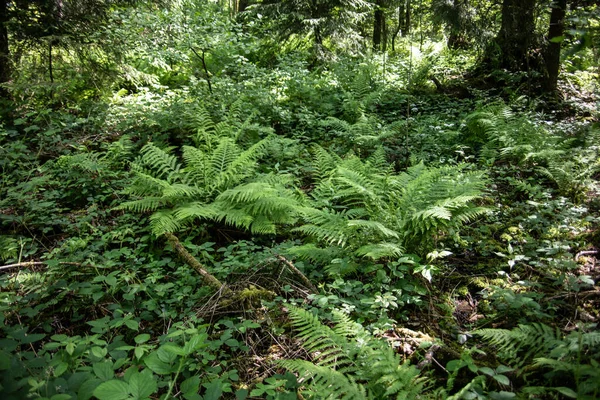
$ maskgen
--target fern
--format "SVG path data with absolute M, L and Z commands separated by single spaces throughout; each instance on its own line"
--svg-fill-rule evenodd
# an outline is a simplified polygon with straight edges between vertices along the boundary
M 600 170 L 600 162 L 591 163 L 587 165 L 583 162 L 577 160 L 573 161 L 552 160 L 547 167 L 541 167 L 537 170 L 543 175 L 555 183 L 558 188 L 560 194 L 567 197 L 572 201 L 576 203 L 580 203 L 584 200 L 586 192 L 591 182 L 591 178 L 596 171 Z
M 233 140 L 234 133 L 225 133 L 229 128 L 222 124 L 214 124 L 206 111 L 200 109 L 192 122 L 196 124 L 204 139 L 198 141 L 198 146 L 183 146 L 181 158 L 171 154 L 172 149 L 161 149 L 150 143 L 142 148 L 140 157 L 132 164 L 133 182 L 124 192 L 139 199 L 121 203 L 117 209 L 154 213 L 150 219 L 152 231 L 157 235 L 175 232 L 189 226 L 198 219 L 218 221 L 257 233 L 276 233 L 276 224 L 294 223 L 299 196 L 286 188 L 291 180 L 266 178 L 261 182 L 247 182 L 252 177 L 256 178 L 256 164 L 258 159 L 265 156 L 272 138 L 267 137 L 244 149 Z
M 522 390 L 526 393 L 544 394 L 555 391 L 565 394 L 569 392 L 569 397 L 584 398 L 596 398 L 600 393 L 600 364 L 598 360 L 600 356 L 600 333 L 596 331 L 585 332 L 581 330 L 572 332 L 565 337 L 559 330 L 540 323 L 533 323 L 526 325 L 520 325 L 512 330 L 498 329 L 481 329 L 474 332 L 498 348 L 498 356 L 508 363 L 513 363 L 520 368 L 520 373 L 529 375 L 527 380 L 531 383 L 535 383 L 535 377 L 531 374 L 537 370 L 542 369 L 546 371 L 541 382 L 542 386 L 530 386 Z
M 289 305 L 290 319 L 305 349 L 315 357 L 313 362 L 302 360 L 279 360 L 277 364 L 298 374 L 305 387 L 304 395 L 309 398 L 342 399 L 376 399 L 393 396 L 398 399 L 406 399 L 417 398 L 423 390 L 425 379 L 419 376 L 419 370 L 400 359 L 389 344 L 373 337 L 359 324 L 353 322 L 347 315 L 334 311 L 333 316 L 334 328 L 322 324 L 311 312 Z
M 481 157 L 492 163 L 498 159 L 523 163 L 544 163 L 563 153 L 567 142 L 560 137 L 549 133 L 538 124 L 534 124 L 528 115 L 517 117 L 507 106 L 499 105 L 489 107 L 485 110 L 474 112 L 467 117 L 462 141 L 478 150 Z
M 560 343 L 561 339 L 560 331 L 539 323 L 535 323 L 528 325 L 520 325 L 516 328 L 512 330 L 498 329 L 480 329 L 473 333 L 480 336 L 491 344 L 497 347 L 501 358 L 515 360 L 519 366 L 529 361 L 538 354 L 542 354 Z
M 17 240 L 9 236 L 0 235 L 0 260 L 4 260 L 3 261 L 17 257 L 19 248 Z
M 305 207 L 300 211 L 305 224 L 295 230 L 329 246 L 339 246 L 354 252 L 355 256 L 377 259 L 400 257 L 404 248 L 412 252 L 428 252 L 434 244 L 435 237 L 444 231 L 455 230 L 486 212 L 485 208 L 474 206 L 474 202 L 482 196 L 485 183 L 482 173 L 466 171 L 464 166 L 429 168 L 420 163 L 401 174 L 394 174 L 381 166 L 383 157 L 379 151 L 365 161 L 352 155 L 338 161 L 336 167 L 332 170 L 333 157 L 328 157 L 323 149 L 316 148 L 318 166 L 314 168 L 315 187 L 311 194 L 314 201 L 312 207 Z

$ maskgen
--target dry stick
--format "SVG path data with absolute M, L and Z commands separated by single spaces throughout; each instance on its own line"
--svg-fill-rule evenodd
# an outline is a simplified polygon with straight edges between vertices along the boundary
M 24 262 L 18 263 L 2 266 L 0 266 L 0 271 L 6 270 L 14 268 L 26 268 L 41 265 L 45 265 L 49 262 L 45 261 L 40 261 L 36 262 L 32 261 L 27 261 L 29 262 Z M 59 262 L 60 265 L 66 265 L 79 266 L 83 265 L 81 263 L 71 262 Z
M 165 235 L 168 241 L 177 253 L 186 263 L 200 274 L 204 283 L 217 290 L 222 290 L 225 294 L 229 294 L 231 291 L 222 284 L 218 279 L 208 272 L 202 264 L 185 249 L 177 237 L 171 233 L 166 233 Z
M 598 254 L 598 251 L 596 250 L 590 250 L 588 251 L 582 251 L 576 254 L 575 259 L 576 262 L 581 256 L 587 255 Z
M 439 345 L 433 345 L 425 355 L 423 360 L 417 364 L 417 369 L 421 370 L 426 366 L 432 363 L 433 357 L 435 352 L 441 348 Z
M 284 257 L 280 255 L 277 255 L 276 258 L 282 262 L 295 273 L 299 276 L 302 281 L 312 292 L 317 293 L 318 293 L 318 290 L 310 280 L 296 267 L 288 260 Z

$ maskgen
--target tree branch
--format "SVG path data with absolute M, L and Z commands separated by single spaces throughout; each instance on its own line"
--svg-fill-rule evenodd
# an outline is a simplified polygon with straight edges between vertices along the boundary
M 23 262 L 1 266 L 0 267 L 0 271 L 16 268 L 27 268 L 39 265 L 45 265 L 49 262 L 45 261 L 26 261 L 28 262 Z M 83 265 L 81 263 L 71 262 L 59 262 L 60 265 L 66 265 L 79 266 Z
M 231 291 L 222 284 L 218 279 L 208 272 L 202 264 L 186 250 L 177 237 L 171 233 L 166 233 L 165 236 L 176 252 L 184 261 L 188 265 L 198 272 L 205 284 L 217 290 L 221 290 L 225 293 L 229 293 Z
M 283 262 L 286 266 L 296 274 L 306 286 L 308 288 L 314 293 L 319 293 L 318 289 L 314 285 L 303 273 L 288 260 L 284 257 L 280 255 L 275 256 L 279 261 Z

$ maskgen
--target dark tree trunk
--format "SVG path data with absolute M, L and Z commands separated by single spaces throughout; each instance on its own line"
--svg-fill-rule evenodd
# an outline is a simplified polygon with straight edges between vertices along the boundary
M 240 13 L 245 11 L 250 4 L 250 1 L 248 0 L 238 0 L 237 3 L 237 12 Z
M 411 23 L 411 0 L 406 0 L 406 2 L 404 24 L 401 34 L 403 37 L 408 35 L 410 33 Z
M 535 11 L 536 0 L 503 0 L 502 9 L 502 24 L 501 29 L 496 39 L 496 42 L 500 49 L 500 66 L 511 71 L 525 71 L 529 69 L 529 52 L 534 41 Z
M 7 2 L 4 0 L 0 0 L 0 85 L 8 82 L 11 76 L 10 63 L 10 58 L 8 36 L 8 30 L 6 24 L 8 20 L 8 13 Z M 5 97 L 9 94 L 4 88 L 0 86 L 0 97 Z
M 551 12 L 549 29 L 547 38 L 549 42 L 545 52 L 546 74 L 545 89 L 549 92 L 554 92 L 557 87 L 557 83 L 560 67 L 560 59 L 562 36 L 564 32 L 564 25 L 567 8 L 567 0 L 558 0 L 553 2 Z
M 373 34 L 373 50 L 377 51 L 381 50 L 381 45 L 385 20 L 383 5 L 384 7 L 383 0 L 376 0 L 375 5 L 374 17 Z
M 397 36 L 403 28 L 405 24 L 405 1 L 403 0 L 399 2 L 398 11 L 398 24 L 392 36 L 391 43 L 392 48 L 392 52 L 395 52 L 395 43 Z

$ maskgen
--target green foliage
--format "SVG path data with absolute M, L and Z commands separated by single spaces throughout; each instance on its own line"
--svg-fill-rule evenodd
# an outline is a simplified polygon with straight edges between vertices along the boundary
M 498 329 L 479 329 L 474 332 L 499 350 L 498 357 L 510 363 L 514 363 L 519 369 L 517 373 L 530 376 L 528 385 L 523 389 L 524 393 L 541 395 L 556 392 L 570 398 L 594 398 L 600 393 L 598 356 L 600 355 L 600 335 L 596 330 L 588 331 L 580 329 L 564 335 L 557 328 L 553 328 L 543 324 L 534 323 L 526 325 L 520 325 L 512 330 Z M 536 386 L 536 379 L 530 375 L 538 368 L 546 371 L 541 386 Z
M 482 173 L 466 171 L 466 165 L 453 167 L 427 168 L 422 163 L 410 168 L 402 174 L 394 174 L 380 150 L 364 161 L 352 155 L 340 160 L 326 154 L 323 149 L 316 147 L 312 169 L 315 173 L 315 188 L 311 194 L 314 200 L 314 206 L 304 208 L 301 212 L 306 223 L 297 230 L 327 245 L 334 245 L 352 250 L 356 255 L 379 259 L 398 256 L 405 251 L 427 253 L 433 249 L 440 235 L 456 229 L 486 212 L 485 208 L 474 206 L 473 201 L 481 197 L 484 181 Z
M 466 119 L 464 142 L 478 151 L 485 163 L 492 163 L 498 160 L 530 164 L 543 163 L 561 155 L 565 150 L 565 142 L 563 138 L 550 133 L 538 124 L 533 123 L 527 115 L 517 116 L 508 106 L 495 106 L 470 114 Z
M 243 132 L 223 124 L 213 124 L 205 112 L 200 112 L 195 121 L 198 125 L 197 146 L 183 146 L 182 151 L 183 165 L 170 149 L 162 149 L 150 143 L 142 148 L 140 158 L 131 166 L 136 176 L 126 193 L 143 198 L 121 204 L 118 208 L 140 212 L 152 211 L 151 224 L 153 232 L 158 235 L 177 231 L 199 219 L 222 221 L 233 226 L 249 229 L 255 233 L 275 233 L 275 223 L 284 224 L 294 222 L 293 205 L 297 202 L 295 194 L 285 187 L 291 182 L 284 177 L 258 176 L 257 160 L 266 155 L 273 138 L 267 137 L 244 149 L 230 136 Z
M 292 306 L 288 306 L 291 322 L 296 330 L 305 350 L 316 357 L 313 362 L 302 360 L 280 360 L 277 364 L 300 375 L 300 380 L 307 382 L 305 388 L 300 388 L 302 395 L 311 398 L 335 398 L 344 399 L 389 398 L 406 399 L 417 398 L 423 390 L 426 382 L 424 377 L 419 377 L 419 369 L 403 361 L 390 345 L 374 337 L 358 324 L 351 321 L 348 316 L 340 312 L 334 312 L 334 328 L 322 324 L 311 312 Z

